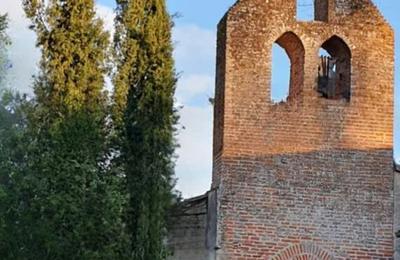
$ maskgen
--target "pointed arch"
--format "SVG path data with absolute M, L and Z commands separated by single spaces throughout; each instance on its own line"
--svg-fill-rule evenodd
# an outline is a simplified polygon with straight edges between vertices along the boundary
M 351 61 L 352 55 L 351 50 L 344 40 L 338 36 L 334 35 L 324 42 L 322 43 L 321 48 L 325 50 L 331 56 L 327 60 L 326 57 L 321 57 L 321 63 L 319 69 L 319 73 L 318 88 L 322 95 L 331 99 L 339 99 L 344 98 L 350 101 L 351 93 Z
M 289 89 L 289 93 L 288 100 L 296 98 L 301 92 L 303 88 L 304 80 L 304 70 L 305 50 L 304 46 L 302 42 L 298 36 L 293 32 L 289 31 L 281 35 L 275 42 L 277 44 L 284 49 L 289 58 L 290 62 L 290 72 Z

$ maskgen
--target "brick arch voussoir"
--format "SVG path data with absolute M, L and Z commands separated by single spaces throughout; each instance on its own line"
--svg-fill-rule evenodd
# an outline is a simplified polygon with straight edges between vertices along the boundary
M 299 244 L 292 245 L 286 248 L 276 254 L 269 259 L 271 260 L 332 260 L 337 259 L 332 256 L 332 254 L 316 245 L 313 243 L 303 243 Z
M 297 34 L 292 31 L 286 31 L 286 32 L 282 34 L 277 38 L 275 42 L 285 50 L 288 56 L 292 62 L 296 59 L 300 59 L 298 58 L 304 59 L 305 53 L 305 48 L 303 43 L 301 39 Z M 297 57 L 295 56 L 300 56 L 301 57 Z
M 351 48 L 346 39 L 336 34 L 333 34 L 335 35 L 331 35 L 328 39 L 326 39 L 321 43 L 321 47 L 325 49 L 330 53 L 338 52 L 342 52 L 347 58 L 351 59 L 352 57 L 352 52 Z
M 319 260 L 321 259 L 317 257 L 312 255 L 306 254 L 301 254 L 303 255 L 298 255 L 291 258 L 291 260 Z

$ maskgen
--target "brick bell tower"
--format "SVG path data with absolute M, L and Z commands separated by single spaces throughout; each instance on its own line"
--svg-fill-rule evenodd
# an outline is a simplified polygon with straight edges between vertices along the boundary
M 394 216 L 393 127 L 394 49 L 394 32 L 370 0 L 315 0 L 315 21 L 303 22 L 296 20 L 296 0 L 238 0 L 219 23 L 214 124 L 214 163 L 212 188 L 217 191 L 216 238 L 216 260 L 249 259 L 393 259 L 395 248 L 394 228 L 398 221 Z M 272 47 L 275 42 L 284 48 L 291 62 L 290 90 L 287 101 L 276 104 L 271 101 L 271 65 Z M 324 48 L 331 57 L 322 59 L 319 55 L 319 48 Z

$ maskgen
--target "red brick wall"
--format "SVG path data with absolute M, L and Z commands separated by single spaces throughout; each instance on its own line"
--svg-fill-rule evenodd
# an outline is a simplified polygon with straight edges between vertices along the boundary
M 304 259 L 298 257 L 305 256 L 309 259 L 390 259 L 393 254 L 393 181 L 392 159 L 394 36 L 393 32 L 374 6 L 367 1 L 366 5 L 352 9 L 350 13 L 331 13 L 341 8 L 335 5 L 337 0 L 329 0 L 329 22 L 299 22 L 295 20 L 296 0 L 241 0 L 232 7 L 219 27 L 215 113 L 213 186 L 219 190 L 218 236 L 218 259 L 290 259 L 278 256 L 295 252 L 291 259 Z M 321 97 L 316 90 L 319 60 L 318 51 L 322 44 L 334 35 L 345 41 L 351 52 L 351 100 L 329 100 Z M 298 93 L 285 104 L 273 104 L 270 100 L 271 68 L 271 51 L 273 43 L 288 31 L 298 36 L 304 47 L 304 76 L 292 78 L 292 93 Z M 297 91 L 293 86 L 301 86 L 302 91 Z M 325 254 L 327 258 L 318 258 L 318 254 Z

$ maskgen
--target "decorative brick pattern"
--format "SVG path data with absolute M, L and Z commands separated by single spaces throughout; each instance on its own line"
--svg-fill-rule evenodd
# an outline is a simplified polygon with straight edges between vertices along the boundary
M 299 244 L 290 246 L 281 252 L 280 252 L 271 258 L 270 260 L 332 260 L 336 259 L 332 256 L 326 251 L 320 248 L 314 244 L 312 243 L 302 243 L 304 244 Z

